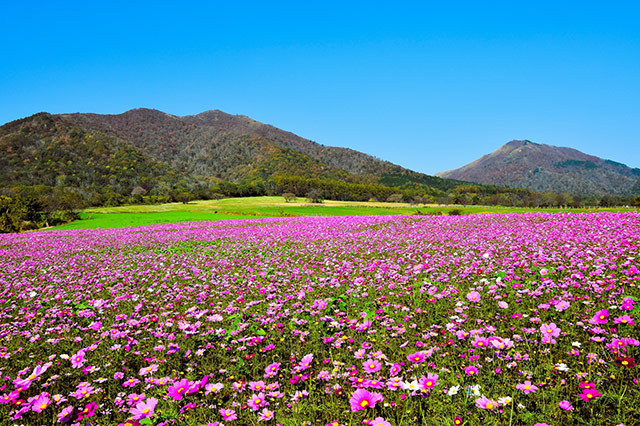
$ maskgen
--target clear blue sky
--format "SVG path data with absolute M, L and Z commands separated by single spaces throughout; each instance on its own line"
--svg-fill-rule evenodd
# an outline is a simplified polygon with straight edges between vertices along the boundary
M 54 113 L 73 112 L 120 113 L 135 107 L 155 108 L 176 115 L 189 115 L 212 109 L 245 115 L 327 145 L 350 147 L 422 172 L 431 174 L 463 165 L 515 138 L 569 147 L 640 168 L 640 2 L 537 1 L 533 2 L 450 1 L 424 2 L 233 2 L 141 2 L 4 1 L 0 16 L 0 124 L 42 111 Z

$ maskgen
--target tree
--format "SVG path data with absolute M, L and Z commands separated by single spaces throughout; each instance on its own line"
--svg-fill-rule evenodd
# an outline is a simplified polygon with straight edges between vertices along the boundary
M 193 196 L 190 192 L 186 191 L 179 191 L 174 194 L 174 199 L 178 202 L 180 202 L 184 204 L 188 204 L 192 199 L 193 201 Z
M 388 197 L 386 201 L 389 202 L 397 203 L 402 202 L 403 198 L 403 194 L 398 193 L 394 193 Z
M 322 203 L 324 199 L 323 195 L 321 191 L 315 188 L 312 188 L 307 194 L 307 198 L 308 202 L 316 204 Z
M 297 200 L 296 195 L 290 192 L 287 192 L 282 194 L 283 197 L 287 203 L 294 202 Z

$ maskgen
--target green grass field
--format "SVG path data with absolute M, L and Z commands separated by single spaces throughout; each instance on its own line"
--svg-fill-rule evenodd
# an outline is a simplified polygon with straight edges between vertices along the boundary
M 384 215 L 448 214 L 453 210 L 458 210 L 463 214 L 518 213 L 541 211 L 550 212 L 571 211 L 576 212 L 599 211 L 633 211 L 638 209 L 621 208 L 601 209 L 537 209 L 491 206 L 440 206 L 434 205 L 414 206 L 404 203 L 334 201 L 328 199 L 322 204 L 308 204 L 303 200 L 287 203 L 279 196 L 234 198 L 205 201 L 193 201 L 188 204 L 174 203 L 155 205 L 131 205 L 125 206 L 92 208 L 84 210 L 81 214 L 81 220 L 49 229 L 73 229 L 114 228 L 179 222 L 239 219 L 247 218 L 274 217 Z

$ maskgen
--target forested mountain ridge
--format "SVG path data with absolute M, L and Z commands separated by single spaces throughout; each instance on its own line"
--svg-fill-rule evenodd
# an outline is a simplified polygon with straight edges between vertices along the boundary
M 495 185 L 524 188 L 539 192 L 567 192 L 575 195 L 596 197 L 608 195 L 628 196 L 640 194 L 640 169 L 632 168 L 617 162 L 586 154 L 575 149 L 535 143 L 527 140 L 514 140 L 504 145 L 497 150 L 457 169 L 439 173 L 438 176 Z
M 192 116 L 180 117 L 149 109 L 134 109 L 118 115 L 41 113 L 0 126 L 0 152 L 7 153 L 0 160 L 0 189 L 23 192 L 44 192 L 51 188 L 73 192 L 89 205 L 128 203 L 131 196 L 151 202 L 225 195 L 243 196 L 291 192 L 302 196 L 311 189 L 320 188 L 326 198 L 366 200 L 371 198 L 384 199 L 395 194 L 406 200 L 423 197 L 438 197 L 461 185 L 458 181 L 438 178 L 414 172 L 350 149 L 327 147 L 243 116 L 233 116 L 216 110 Z M 485 187 L 486 194 L 500 192 L 497 188 Z
M 394 186 L 409 183 L 444 191 L 456 186 L 460 183 L 411 171 L 394 164 L 348 148 L 328 147 L 288 132 L 241 115 L 231 115 L 218 110 L 210 110 L 197 115 L 181 117 L 170 115 L 160 111 L 142 108 L 128 111 L 118 115 L 78 114 L 66 114 L 59 116 L 82 128 L 92 128 L 114 135 L 131 142 L 135 146 L 157 158 L 187 172 L 203 176 L 212 175 L 218 178 L 236 181 L 241 180 L 241 173 L 227 172 L 236 164 L 253 165 L 251 159 L 257 154 L 258 144 L 274 145 L 304 154 L 328 167 L 365 178 L 355 180 L 372 183 L 376 182 Z M 296 172 L 301 173 L 305 170 L 301 168 Z

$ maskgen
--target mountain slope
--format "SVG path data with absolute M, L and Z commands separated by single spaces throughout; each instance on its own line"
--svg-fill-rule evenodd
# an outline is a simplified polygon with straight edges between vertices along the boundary
M 457 186 L 458 182 L 414 172 L 391 163 L 348 148 L 327 147 L 294 134 L 240 115 L 230 115 L 218 110 L 207 111 L 197 115 L 180 117 L 149 109 L 136 109 L 117 115 L 79 114 L 65 114 L 60 117 L 81 128 L 91 128 L 122 138 L 160 161 L 165 161 L 182 171 L 202 176 L 212 176 L 239 182 L 248 170 L 256 167 L 254 160 L 260 145 L 267 145 L 293 153 L 300 153 L 310 157 L 327 170 L 316 175 L 328 177 L 335 170 L 347 172 L 338 177 L 353 182 L 381 183 L 392 186 L 400 186 L 404 184 L 425 186 L 445 191 Z M 248 166 L 238 171 L 230 171 L 236 163 Z M 299 168 L 298 173 L 303 172 L 304 168 Z
M 623 164 L 586 154 L 574 149 L 534 143 L 530 141 L 514 140 L 504 145 L 494 152 L 484 156 L 460 168 L 440 173 L 436 176 L 454 179 L 471 181 L 487 184 L 523 188 L 539 192 L 567 192 L 578 195 L 587 196 L 620 195 L 640 194 L 640 169 L 633 169 Z
M 216 110 L 192 116 L 180 117 L 149 109 L 135 109 L 118 115 L 41 113 L 0 126 L 0 152 L 7 154 L 0 158 L 0 193 L 44 193 L 54 188 L 72 192 L 91 204 L 131 202 L 154 202 L 183 199 L 185 193 L 197 198 L 226 194 L 235 196 L 273 194 L 291 192 L 299 196 L 313 189 L 320 189 L 326 198 L 367 200 L 371 198 L 385 199 L 395 193 L 402 193 L 406 200 L 418 196 L 441 196 L 464 183 L 421 174 L 353 150 L 325 146 L 243 116 L 234 116 Z M 477 187 L 482 194 L 494 194 L 502 190 L 494 187 Z

